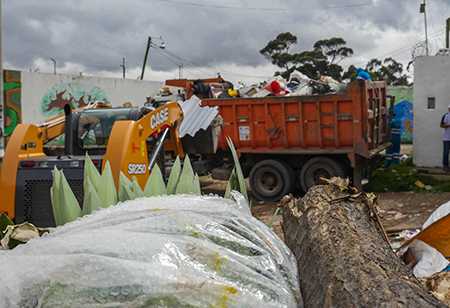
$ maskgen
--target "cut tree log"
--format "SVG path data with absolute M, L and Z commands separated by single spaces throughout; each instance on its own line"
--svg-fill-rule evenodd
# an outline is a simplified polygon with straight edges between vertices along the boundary
M 358 193 L 355 188 L 348 186 L 348 180 L 334 178 L 323 185 L 312 187 L 302 199 L 289 198 L 282 200 L 283 210 L 283 220 L 282 225 L 285 241 L 296 257 L 299 268 L 301 290 L 305 307 L 418 307 L 447 307 L 424 288 L 408 267 L 395 254 L 391 248 L 375 209 L 377 198 L 374 194 Z

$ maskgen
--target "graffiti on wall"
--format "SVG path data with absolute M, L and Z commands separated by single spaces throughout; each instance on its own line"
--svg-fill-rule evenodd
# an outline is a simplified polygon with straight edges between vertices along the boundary
M 64 105 L 68 104 L 74 108 L 79 108 L 85 106 L 91 102 L 101 101 L 109 105 L 111 104 L 103 90 L 96 86 L 73 83 L 63 83 L 59 84 L 55 84 L 52 89 L 46 92 L 41 102 L 41 111 L 44 116 L 49 117 L 58 115 L 63 113 Z
M 412 141 L 413 137 L 413 104 L 407 101 L 403 101 L 394 105 L 394 114 L 395 112 L 397 118 L 400 119 L 402 124 L 401 129 L 401 140 L 406 141 Z
M 402 123 L 401 130 L 401 141 L 413 141 L 413 87 L 400 87 L 398 88 L 388 88 L 387 94 L 390 95 L 395 96 L 394 112 L 396 116 Z
M 6 108 L 5 112 L 6 116 L 6 120 L 4 123 L 4 136 L 10 136 L 17 124 L 21 123 L 22 114 L 21 105 L 21 71 L 16 71 L 4 70 L 4 82 L 3 86 L 5 103 Z

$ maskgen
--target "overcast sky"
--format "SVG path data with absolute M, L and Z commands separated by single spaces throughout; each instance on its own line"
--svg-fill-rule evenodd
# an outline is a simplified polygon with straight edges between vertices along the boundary
M 405 73 L 412 75 L 413 69 L 406 73 L 406 65 L 412 60 L 411 53 L 413 49 L 419 55 L 422 49 L 415 44 L 425 41 L 425 27 L 424 14 L 419 14 L 419 7 L 423 0 L 252 0 L 130 0 L 126 1 L 104 0 L 7 0 L 2 2 L 3 44 L 3 68 L 53 73 L 55 59 L 58 73 L 92 76 L 123 78 L 122 62 L 125 57 L 126 78 L 137 79 L 141 74 L 149 35 L 156 46 L 150 47 L 144 79 L 160 81 L 171 78 L 211 78 L 220 73 L 222 77 L 235 83 L 239 81 L 260 82 L 273 75 L 279 69 L 271 64 L 258 52 L 280 33 L 289 32 L 298 37 L 298 44 L 291 47 L 290 53 L 312 50 L 316 41 L 341 36 L 354 51 L 353 57 L 338 63 L 346 69 L 350 65 L 365 67 L 366 63 L 373 58 L 383 59 L 391 57 L 404 64 Z M 445 46 L 445 33 L 446 21 L 450 16 L 450 0 L 426 0 L 427 30 L 431 56 Z M 161 35 L 167 49 L 158 49 Z

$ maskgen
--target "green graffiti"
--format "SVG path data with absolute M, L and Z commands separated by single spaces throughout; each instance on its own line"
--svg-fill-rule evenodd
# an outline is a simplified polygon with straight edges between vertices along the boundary
M 44 116 L 48 117 L 60 114 L 63 112 L 64 105 L 68 104 L 72 106 L 72 108 L 77 108 L 85 106 L 91 102 L 101 101 L 109 105 L 111 105 L 103 90 L 95 86 L 82 84 L 70 84 L 65 83 L 61 84 L 55 84 L 51 90 L 47 91 L 41 101 L 41 112 Z
M 9 136 L 13 131 L 19 122 L 19 117 L 16 111 L 11 108 L 7 108 L 6 113 L 7 117 L 10 118 L 11 122 L 12 123 L 8 126 L 5 126 L 4 131 L 5 136 Z
M 395 96 L 395 104 L 399 103 L 403 101 L 407 101 L 411 103 L 413 103 L 413 88 L 411 87 L 409 88 L 388 88 L 387 93 L 389 95 Z
M 3 84 L 3 90 L 6 91 L 11 90 L 16 88 L 20 88 L 22 84 L 18 82 L 7 82 Z
M 401 137 L 401 140 L 408 141 L 412 141 L 413 139 L 413 134 L 411 133 L 412 132 L 407 131 L 403 132 L 403 133 Z

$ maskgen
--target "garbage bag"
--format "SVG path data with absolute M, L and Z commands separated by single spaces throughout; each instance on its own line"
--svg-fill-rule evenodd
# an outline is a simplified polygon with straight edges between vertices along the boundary
M 100 210 L 59 227 L 46 236 L 31 240 L 13 250 L 0 252 L 0 307 L 220 307 L 303 307 L 300 291 L 297 264 L 294 256 L 284 243 L 266 225 L 253 218 L 243 196 L 233 191 L 236 202 L 216 196 L 175 195 L 144 198 L 139 198 Z
M 414 240 L 411 244 L 402 250 L 401 255 L 408 248 L 410 249 L 417 263 L 414 268 L 413 272 L 416 277 L 425 277 L 430 276 L 445 269 L 448 266 L 449 262 L 440 252 L 431 246 L 420 240 Z
M 310 79 L 309 77 L 300 72 L 296 70 L 294 70 L 290 75 L 288 82 L 289 83 L 290 83 L 295 80 L 296 81 L 297 81 L 300 83 L 309 83 Z
M 319 79 L 320 81 L 325 83 L 329 85 L 332 90 L 338 93 L 345 93 L 347 85 L 343 83 L 341 83 L 329 76 L 321 76 Z

